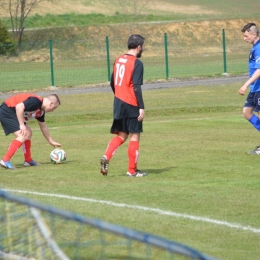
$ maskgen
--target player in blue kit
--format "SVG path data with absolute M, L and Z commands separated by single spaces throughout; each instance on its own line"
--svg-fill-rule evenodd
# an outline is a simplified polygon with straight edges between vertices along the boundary
M 259 132 L 260 130 L 260 46 L 259 31 L 255 23 L 248 23 L 241 30 L 244 34 L 244 39 L 247 43 L 252 44 L 252 48 L 250 52 L 248 65 L 249 69 L 249 75 L 250 77 L 239 90 L 239 95 L 244 95 L 248 87 L 250 87 L 250 91 L 245 102 L 243 110 L 243 114 L 244 118 L 248 120 Z M 258 146 L 253 151 L 249 151 L 248 154 L 260 154 L 260 146 Z M 254 112 L 258 113 L 258 116 L 254 114 Z

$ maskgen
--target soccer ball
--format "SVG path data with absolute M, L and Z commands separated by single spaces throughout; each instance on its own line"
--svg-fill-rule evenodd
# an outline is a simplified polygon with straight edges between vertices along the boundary
M 55 163 L 53 164 L 58 164 L 62 163 L 66 161 L 66 153 L 63 149 L 59 148 L 57 148 L 53 150 L 50 154 L 50 158 L 51 162 Z

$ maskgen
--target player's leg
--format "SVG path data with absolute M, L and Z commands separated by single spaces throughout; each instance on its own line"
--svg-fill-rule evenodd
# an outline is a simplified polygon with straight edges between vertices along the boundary
M 243 114 L 244 118 L 248 120 L 259 132 L 260 130 L 260 101 L 259 103 L 260 97 L 260 92 L 250 93 L 252 92 L 250 92 L 245 103 L 245 105 L 243 109 Z M 252 154 L 260 154 L 260 147 L 258 146 L 256 146 L 255 150 L 250 151 L 247 153 Z M 255 115 L 254 113 L 255 112 L 259 115 Z
M 31 142 L 32 132 L 31 128 L 27 125 L 26 124 L 27 134 L 27 138 L 24 142 L 23 145 L 24 161 L 24 166 L 38 166 L 39 164 L 32 159 L 31 154 Z
M 10 161 L 13 156 L 16 152 L 22 145 L 24 140 L 23 139 L 20 135 L 20 130 L 17 131 L 13 133 L 15 135 L 16 139 L 13 140 L 10 144 L 7 151 L 2 159 L 0 163 L 2 167 L 6 168 L 7 169 L 15 169 L 15 168 L 11 163 Z
M 101 158 L 100 161 L 100 171 L 103 175 L 107 175 L 109 162 L 113 156 L 120 145 L 124 143 L 127 138 L 127 134 L 122 132 L 120 132 L 120 133 L 110 141 L 104 154 Z
M 254 150 L 247 152 L 250 154 L 260 154 L 260 145 L 257 145 Z M 260 110 L 258 113 L 258 117 L 260 120 Z
M 257 115 L 254 114 L 254 110 L 256 112 L 260 111 L 260 105 L 258 100 L 260 100 L 260 92 L 253 92 L 255 93 L 249 92 L 243 110 L 243 114 L 244 118 L 248 120 L 259 132 L 260 130 L 260 120 Z
M 0 110 L 0 114 L 1 124 L 3 129 L 5 133 L 5 135 L 8 135 L 12 133 L 14 134 L 16 138 L 11 143 L 9 146 L 7 151 L 0 162 L 1 166 L 7 169 L 15 169 L 15 168 L 11 163 L 10 161 L 13 156 L 17 150 L 21 147 L 22 144 L 25 140 L 23 136 L 21 136 L 20 132 L 20 128 L 15 111 L 10 109 L 6 105 L 2 104 Z
M 243 110 L 243 114 L 244 118 L 248 120 L 249 122 L 252 117 L 253 116 L 254 116 L 253 112 L 254 108 L 252 107 L 244 107 Z
M 124 124 L 125 124 L 124 120 L 114 120 L 111 129 L 111 133 L 116 134 L 118 134 L 113 138 L 112 138 L 110 142 L 109 142 L 106 150 L 103 156 L 101 157 L 100 162 L 100 171 L 103 175 L 107 175 L 109 162 L 115 153 L 119 146 L 123 144 L 127 139 L 128 137 L 128 133 L 124 132 L 125 127 Z
M 134 177 L 142 177 L 147 175 L 148 174 L 137 169 L 137 165 L 139 156 L 140 133 L 143 131 L 142 128 L 142 121 L 139 122 L 136 118 L 131 118 L 133 119 L 129 119 L 129 137 L 130 139 L 128 147 L 128 167 L 127 176 Z
M 104 155 L 105 155 L 108 161 L 112 158 L 116 151 L 119 147 L 121 145 L 126 141 L 128 137 L 127 133 L 122 132 L 118 132 L 117 136 L 116 136 L 109 141 L 111 142 L 109 142 L 106 150 Z
M 138 164 L 139 151 L 140 133 L 129 133 L 130 139 L 128 147 L 128 169 L 127 174 L 130 175 L 130 174 L 132 175 L 136 174 L 137 162 Z

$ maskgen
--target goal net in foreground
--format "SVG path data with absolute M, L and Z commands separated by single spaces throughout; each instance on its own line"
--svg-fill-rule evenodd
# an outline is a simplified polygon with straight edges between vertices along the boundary
M 54 207 L 36 202 L 20 196 L 15 195 L 0 189 L 0 259 L 25 260 L 52 260 L 60 259 L 64 260 L 73 259 L 78 260 L 91 259 L 127 259 L 131 260 L 144 259 L 190 259 L 213 260 L 214 258 L 201 253 L 187 246 L 150 234 L 105 222 L 101 220 L 86 217 Z

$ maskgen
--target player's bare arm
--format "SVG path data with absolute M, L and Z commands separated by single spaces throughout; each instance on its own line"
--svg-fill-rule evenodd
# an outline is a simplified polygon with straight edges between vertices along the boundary
M 258 79 L 260 78 L 260 69 L 257 69 L 254 74 L 253 74 L 251 78 L 248 79 L 248 81 L 246 81 L 244 85 L 239 89 L 239 93 L 240 95 L 244 95 L 248 87 Z
M 39 126 L 43 135 L 48 142 L 53 146 L 61 147 L 61 144 L 57 142 L 55 142 L 52 138 L 50 134 L 47 126 L 45 122 L 42 122 L 38 121 Z
M 20 127 L 20 134 L 23 136 L 27 135 L 26 134 L 26 130 L 27 130 L 25 125 L 24 122 L 24 111 L 25 107 L 23 102 L 19 103 L 18 103 L 15 108 L 16 109 L 16 113 L 17 117 Z

